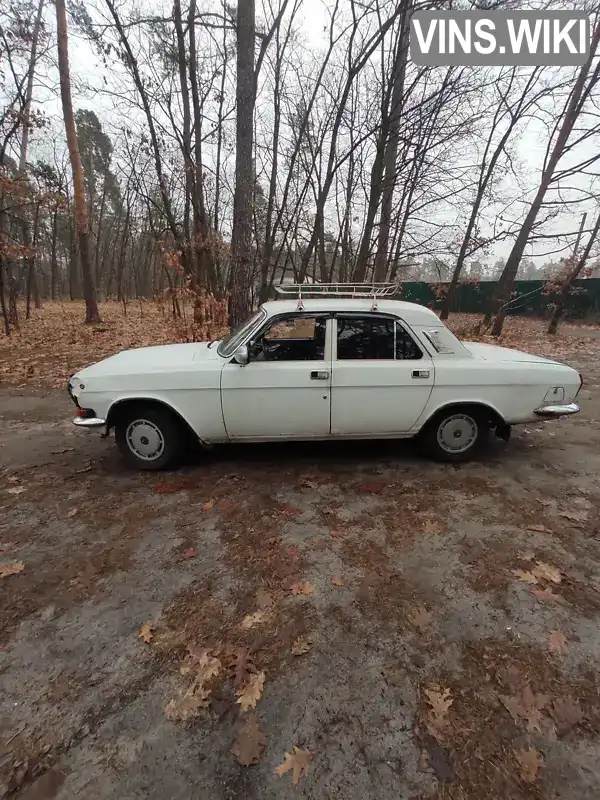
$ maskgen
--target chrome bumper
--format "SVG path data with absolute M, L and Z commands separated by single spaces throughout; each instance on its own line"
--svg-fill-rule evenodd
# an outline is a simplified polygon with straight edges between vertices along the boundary
M 72 421 L 76 427 L 87 428 L 100 428 L 106 426 L 106 420 L 101 418 L 92 417 L 88 418 L 80 417 L 75 417 Z
M 576 414 L 580 411 L 580 407 L 575 402 L 566 404 L 548 405 L 536 409 L 534 413 L 539 416 L 549 418 L 557 417 Z

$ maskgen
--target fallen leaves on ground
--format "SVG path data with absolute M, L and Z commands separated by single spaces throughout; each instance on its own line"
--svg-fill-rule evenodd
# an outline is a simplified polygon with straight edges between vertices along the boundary
M 434 738 L 439 740 L 448 726 L 448 712 L 453 702 L 449 689 L 445 689 L 438 686 L 434 686 L 424 689 L 424 694 L 430 707 L 427 712 L 426 719 L 426 726 L 428 731 Z
M 530 571 L 525 571 L 518 569 L 514 569 L 513 573 L 518 579 L 532 585 L 538 584 L 538 578 Z
M 564 602 L 564 599 L 560 595 L 555 593 L 552 589 L 548 588 L 544 589 L 533 589 L 532 592 L 537 599 L 544 602 L 548 600 L 558 602 Z
M 14 561 L 4 562 L 0 563 L 0 578 L 4 578 L 9 576 L 23 572 L 25 565 L 23 561 Z
M 584 719 L 584 713 L 578 701 L 568 696 L 563 696 L 554 701 L 551 708 L 551 714 L 554 721 L 557 735 L 562 736 L 578 724 Z
M 437 534 L 442 533 L 444 529 L 444 525 L 441 521 L 437 520 L 432 520 L 430 519 L 425 522 L 423 529 L 425 533 L 430 534 Z
M 153 624 L 150 622 L 145 622 L 141 627 L 139 631 L 138 635 L 144 642 L 149 644 L 153 637 Z
M 521 777 L 528 783 L 532 783 L 536 781 L 540 767 L 544 764 L 539 752 L 534 748 L 530 747 L 528 748 L 515 751 L 515 757 L 518 764 Z
M 299 548 L 294 546 L 290 547 L 284 548 L 283 552 L 285 557 L 292 560 L 299 560 L 301 556 Z
M 566 636 L 561 630 L 552 630 L 549 637 L 548 644 L 548 650 L 559 655 L 566 655 L 568 651 Z
M 333 538 L 343 538 L 347 535 L 347 531 L 344 529 L 334 529 L 330 531 L 330 536 Z
M 74 507 L 76 508 L 72 508 L 67 514 L 67 518 L 72 518 L 78 513 L 79 509 L 78 507 Z
M 292 784 L 297 787 L 300 781 L 308 772 L 309 765 L 313 757 L 311 753 L 306 749 L 301 749 L 294 745 L 291 753 L 285 752 L 284 762 L 273 770 L 277 776 L 281 777 L 291 770 L 292 772 Z
M 15 548 L 15 544 L 12 542 L 4 542 L 0 543 L 0 553 L 4 553 L 9 552 Z
M 204 503 L 203 508 L 203 510 L 206 512 L 211 511 L 214 506 L 214 502 L 212 501 L 211 501 Z
M 308 581 L 300 581 L 292 584 L 291 589 L 292 594 L 297 595 L 308 595 L 313 594 L 315 588 L 313 584 Z
M 266 747 L 268 740 L 267 736 L 260 727 L 256 715 L 250 711 L 245 717 L 245 722 L 238 732 L 237 738 L 231 751 L 236 757 L 239 764 L 243 766 L 249 766 L 258 764 Z
M 26 491 L 26 487 L 20 486 L 17 486 L 6 489 L 7 493 L 13 495 L 19 495 L 25 492 Z
M 177 493 L 190 488 L 190 483 L 189 479 L 183 479 L 162 482 L 153 487 L 153 491 L 158 494 L 166 494 Z
M 499 695 L 499 699 L 511 716 L 514 722 L 519 725 L 525 724 L 527 731 L 541 731 L 542 712 L 548 703 L 548 696 L 540 693 L 534 693 L 529 685 L 526 685 L 520 694 L 512 695 Z
M 296 656 L 300 656 L 310 651 L 312 644 L 308 637 L 304 636 L 299 636 L 293 643 L 291 649 L 292 654 Z
M 331 579 L 331 583 L 336 586 L 339 587 L 343 587 L 345 584 L 342 578 L 338 575 L 334 575 Z
M 547 580 L 558 585 L 561 582 L 562 578 L 560 570 L 556 567 L 537 560 L 536 565 L 532 570 L 532 572 L 539 580 Z
M 209 704 L 210 689 L 207 685 L 212 679 L 218 676 L 221 670 L 221 662 L 204 649 L 198 649 L 188 646 L 189 658 L 179 669 L 182 676 L 192 676 L 191 682 L 187 688 L 179 690 L 178 696 L 170 700 L 165 707 L 165 716 L 171 720 L 187 721 L 198 715 L 202 709 L 207 708 Z
M 262 589 L 258 589 L 256 596 L 256 603 L 259 609 L 265 611 L 273 607 L 274 603 L 274 599 L 270 593 Z
M 433 614 L 427 610 L 424 606 L 419 605 L 410 609 L 407 616 L 410 623 L 422 632 L 430 625 L 433 619 Z
M 237 701 L 244 713 L 251 708 L 255 708 L 257 703 L 261 697 L 265 680 L 265 673 L 261 671 L 250 676 L 245 684 L 237 693 L 238 698 Z
M 189 547 L 191 548 L 186 548 L 183 552 L 184 558 L 189 559 L 194 558 L 197 556 L 197 552 L 195 548 L 193 547 Z
M 240 624 L 240 627 L 244 630 L 249 630 L 257 625 L 261 624 L 265 621 L 267 616 L 264 611 L 256 611 L 244 617 L 244 618 Z

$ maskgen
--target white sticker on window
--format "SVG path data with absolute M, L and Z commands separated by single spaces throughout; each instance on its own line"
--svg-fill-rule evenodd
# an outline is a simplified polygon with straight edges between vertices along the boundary
M 454 350 L 448 345 L 443 342 L 439 330 L 434 329 L 425 332 L 425 334 L 438 353 L 443 354 L 453 354 Z

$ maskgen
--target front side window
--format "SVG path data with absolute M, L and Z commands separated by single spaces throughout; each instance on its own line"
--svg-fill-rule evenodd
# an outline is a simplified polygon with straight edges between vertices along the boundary
M 337 360 L 414 360 L 422 358 L 422 353 L 412 338 L 397 321 L 391 318 L 371 316 L 359 317 L 338 315 L 337 320 Z
M 251 361 L 305 361 L 324 360 L 327 317 L 323 316 L 291 315 L 279 318 L 264 329 L 253 343 L 250 350 Z
M 237 348 L 244 340 L 253 328 L 257 326 L 260 320 L 266 318 L 266 313 L 263 308 L 255 313 L 243 324 L 228 334 L 220 343 L 217 350 L 219 355 L 227 357 L 233 354 Z

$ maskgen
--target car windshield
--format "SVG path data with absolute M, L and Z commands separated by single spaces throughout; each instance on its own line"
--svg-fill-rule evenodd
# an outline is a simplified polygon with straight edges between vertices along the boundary
M 266 312 L 262 309 L 256 312 L 240 326 L 233 331 L 221 341 L 217 350 L 219 355 L 227 357 L 231 355 L 243 341 L 247 335 L 258 323 L 258 322 L 266 317 Z

